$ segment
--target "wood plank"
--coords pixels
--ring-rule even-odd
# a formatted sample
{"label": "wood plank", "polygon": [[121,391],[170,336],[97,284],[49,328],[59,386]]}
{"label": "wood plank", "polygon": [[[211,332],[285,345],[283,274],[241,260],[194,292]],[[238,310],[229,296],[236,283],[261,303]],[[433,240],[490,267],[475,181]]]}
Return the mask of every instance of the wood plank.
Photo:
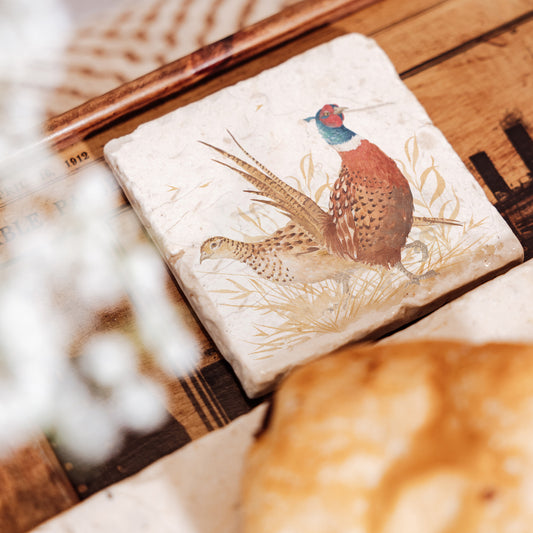
{"label": "wood plank", "polygon": [[470,49],[435,66],[405,79],[406,84],[417,96],[435,123],[442,131],[464,161],[469,163],[469,157],[481,151],[488,153],[510,186],[516,186],[527,177],[528,169],[508,139],[502,127],[521,118],[526,126],[533,127],[533,55],[533,19],[503,34],[478,44]]}
{"label": "wood plank", "polygon": [[77,503],[78,499],[70,483],[47,442],[44,439],[36,443],[18,450],[8,458],[3,460],[0,464],[0,532],[5,533],[22,533],[62,511]]}
{"label": "wood plank", "polygon": [[[84,150],[90,152],[92,162],[105,168],[100,158],[103,145],[109,138],[127,133],[139,123],[153,118],[187,102],[197,99],[224,86],[260,71],[266,66],[273,66],[287,57],[312,46],[318,41],[328,40],[332,33],[337,34],[341,32],[334,25],[306,36],[291,45],[274,51],[258,60],[231,71],[219,78],[211,80],[192,90],[181,94],[177,98],[116,124],[110,129],[103,131],[65,149],[58,159],[62,161],[71,155]],[[188,383],[189,394],[184,390],[184,385],[178,382],[162,378],[171,398],[169,409],[177,419],[181,420],[193,439],[218,425],[215,417],[206,406],[202,406],[198,390],[203,390],[199,378],[196,382],[199,388],[195,389],[192,384]],[[432,16],[432,9],[442,8],[442,2],[428,6],[427,2],[420,2],[416,7],[419,11],[403,11],[402,15],[397,14],[401,21],[398,26],[410,28],[414,21],[419,24],[420,19]],[[206,353],[215,353],[214,361],[220,360],[211,342],[197,324],[197,336],[204,347]],[[453,36],[453,28],[441,21],[442,25],[448,27],[449,41],[438,39],[440,50],[447,51],[446,44],[458,42]],[[400,5],[397,0],[378,5],[382,8]],[[470,83],[467,77],[459,82],[453,80],[456,88]],[[397,31],[395,23],[380,31],[384,34],[388,31]],[[412,65],[418,64],[416,58],[417,51],[413,46]],[[201,408],[202,413],[192,406],[193,397]],[[373,22],[382,28],[384,21],[377,18]],[[180,298],[176,298],[177,305],[187,308]],[[413,42],[414,37],[407,31],[406,38]],[[488,84],[492,84],[493,80],[486,80]],[[485,25],[482,29],[494,27]],[[415,89],[415,93],[419,94],[419,90]],[[451,102],[446,106],[449,110]],[[492,25],[497,22],[492,19]],[[393,49],[387,51],[393,54]],[[377,9],[378,4],[372,8]]]}
{"label": "wood plank", "polygon": [[413,17],[417,17],[428,11],[431,11],[438,8],[440,4],[450,0],[411,0],[408,2],[400,0],[387,0],[369,6],[362,10],[342,18],[329,26],[345,33],[356,31],[368,35],[374,35],[391,27],[398,26],[402,27]]}
{"label": "wood plank", "polygon": [[[532,79],[530,23],[525,21],[515,29],[490,38],[486,43],[479,40],[515,18],[523,16],[532,3],[515,0],[486,3],[479,0],[415,0],[409,3],[402,0],[386,0],[340,22],[315,31],[215,79],[211,79],[147,110],[114,123],[112,127],[70,144],[58,155],[56,163],[85,150],[91,152],[91,164],[106,169],[101,157],[103,144],[109,139],[129,132],[139,124],[274,65],[295,54],[349,31],[361,31],[374,36],[401,70],[408,71],[422,64],[425,70],[408,73],[407,82],[466,163],[472,155],[481,151],[488,153],[500,172],[513,184],[527,176],[527,169],[501,128],[515,117],[521,118],[531,133],[532,114],[531,103],[527,97],[531,92]],[[31,486],[33,496],[27,491],[24,498],[1,496],[0,531],[19,533],[17,520],[32,517],[32,505],[50,515],[61,510],[52,503],[41,503],[40,497],[49,494],[50,477],[42,476],[45,480]],[[205,433],[207,429],[198,412],[188,406],[192,405],[183,385],[176,380],[161,377],[170,396],[169,410],[187,429],[192,439]],[[218,354],[198,324],[197,334],[204,348],[205,357],[200,369],[204,374],[195,377],[199,388],[192,393],[198,398],[200,389],[206,393],[206,383],[212,384],[212,390],[222,398],[224,387],[209,378],[208,368],[217,379],[224,374],[218,367],[211,367],[219,362]],[[119,459],[109,464],[105,475],[93,478],[90,490],[96,490],[111,479],[115,480],[128,474],[117,469],[125,462]],[[36,458],[31,454],[9,470],[10,475],[30,480]],[[205,414],[214,429],[224,413],[237,412],[246,406],[228,404]],[[176,302],[188,313],[187,306],[176,297]],[[40,172],[42,163],[37,163],[35,170]],[[475,18],[470,16],[469,9],[474,9]]]}
{"label": "wood plank", "polygon": [[406,83],[417,96],[428,112],[435,124],[441,129],[460,156],[480,182],[488,196],[518,235],[525,249],[525,260],[533,258],[533,101],[531,97],[533,91],[533,20],[529,19],[503,34],[492,37],[461,53],[406,79]]}
{"label": "wood plank", "polygon": [[101,464],[96,465],[92,464],[87,465],[79,461],[69,461],[67,456],[65,461],[69,466],[68,475],[75,488],[79,498],[83,500],[106,487],[138,472],[160,458],[189,443],[191,439],[182,423],[170,416],[166,422],[152,432],[145,434],[134,432],[126,432],[123,446],[113,457]]}

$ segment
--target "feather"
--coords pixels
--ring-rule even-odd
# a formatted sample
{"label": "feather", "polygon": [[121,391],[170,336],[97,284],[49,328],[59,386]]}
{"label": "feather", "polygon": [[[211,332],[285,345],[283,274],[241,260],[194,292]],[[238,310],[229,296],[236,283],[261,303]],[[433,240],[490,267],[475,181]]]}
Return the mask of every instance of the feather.
{"label": "feather", "polygon": [[436,224],[440,224],[462,226],[464,225],[464,223],[453,219],[439,218],[429,217],[413,216],[413,226],[420,226]]}
{"label": "feather", "polygon": [[302,252],[296,253],[296,256],[300,256],[315,252],[322,251],[326,253],[326,254],[328,253],[324,250],[316,246],[310,246],[306,250]]}
{"label": "feather", "polygon": [[330,221],[330,216],[324,211],[310,198],[281,180],[249,154],[242,147],[230,133],[232,138],[239,148],[256,164],[258,168],[226,151],[203,141],[198,142],[211,148],[230,160],[240,168],[235,167],[227,163],[214,159],[217,163],[230,169],[240,175],[255,187],[258,191],[247,191],[269,198],[270,201],[255,199],[255,200],[272,205],[288,215],[290,219],[304,228],[320,243],[324,243],[324,234],[325,228]]}

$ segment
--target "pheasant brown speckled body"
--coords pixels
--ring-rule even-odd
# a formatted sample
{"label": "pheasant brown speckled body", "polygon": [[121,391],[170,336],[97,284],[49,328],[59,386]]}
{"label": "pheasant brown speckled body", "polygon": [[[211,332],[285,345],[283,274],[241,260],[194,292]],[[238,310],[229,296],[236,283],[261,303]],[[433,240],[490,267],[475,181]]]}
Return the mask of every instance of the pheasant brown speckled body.
{"label": "pheasant brown speckled body", "polygon": [[379,147],[358,135],[344,126],[343,109],[335,105],[324,105],[315,116],[305,120],[315,120],[319,132],[329,145],[336,149],[342,159],[341,169],[330,198],[329,211],[331,219],[326,235],[328,246],[334,253],[373,265],[381,265],[389,268],[401,263],[401,251],[405,244],[412,226],[413,216],[413,199],[408,182],[392,159],[385,154]]}
{"label": "pheasant brown speckled body", "polygon": [[329,246],[335,253],[369,264],[392,267],[401,261],[401,251],[405,244],[412,225],[413,217],[413,198],[407,181],[394,162],[377,147],[366,140],[362,140],[356,150],[348,152],[341,152],[342,165],[339,177],[334,186],[330,201],[330,213],[332,221],[327,234]]}

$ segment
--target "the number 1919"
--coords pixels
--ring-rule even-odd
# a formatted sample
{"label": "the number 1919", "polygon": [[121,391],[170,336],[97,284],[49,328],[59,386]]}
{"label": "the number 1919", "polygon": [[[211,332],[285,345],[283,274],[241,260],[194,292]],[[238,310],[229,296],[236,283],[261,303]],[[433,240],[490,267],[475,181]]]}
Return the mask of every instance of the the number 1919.
{"label": "the number 1919", "polygon": [[89,155],[88,153],[84,151],[74,157],[72,157],[69,159],[65,160],[65,164],[68,168],[73,167],[84,161],[89,159]]}

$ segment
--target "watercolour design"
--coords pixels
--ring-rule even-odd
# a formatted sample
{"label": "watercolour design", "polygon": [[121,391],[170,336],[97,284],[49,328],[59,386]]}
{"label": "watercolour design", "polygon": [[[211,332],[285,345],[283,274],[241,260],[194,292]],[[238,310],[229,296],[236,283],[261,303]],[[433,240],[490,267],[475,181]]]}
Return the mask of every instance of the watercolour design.
{"label": "watercolour design", "polygon": [[[460,213],[460,200],[452,190],[453,200],[440,201],[447,188],[433,161],[418,175],[417,165],[420,155],[415,137],[405,143],[407,163],[392,160],[376,146],[344,126],[344,108],[327,104],[306,121],[314,121],[324,140],[337,151],[342,161],[339,176],[331,183],[329,178],[310,194],[314,168],[312,154],[304,156],[301,167],[303,183],[296,179],[295,187],[278,178],[243,148],[232,135],[233,140],[243,155],[243,159],[207,143],[203,143],[224,157],[217,162],[237,173],[255,188],[247,191],[256,195],[249,213],[256,214],[255,225],[261,229],[261,218],[267,216],[269,209],[275,208],[288,217],[289,223],[260,239],[233,240],[223,236],[214,236],[205,240],[200,247],[200,261],[224,258],[242,262],[254,271],[247,281],[228,279],[234,290],[223,290],[231,299],[230,306],[251,307],[263,313],[274,313],[280,318],[275,325],[256,325],[257,337],[255,354],[267,356],[279,348],[310,339],[315,334],[339,331],[366,309],[397,303],[409,287],[438,275],[438,269],[453,263],[470,244],[465,237],[469,228],[482,223],[471,221],[466,225],[454,218]],[[321,209],[318,199],[329,194],[329,210]],[[253,293],[259,297],[250,303]],[[431,186],[432,190],[428,200],[427,190]],[[240,214],[251,220],[249,214]]]}
{"label": "watercolour design", "polygon": [[[330,41],[146,123],[124,137],[110,141],[105,148],[106,159],[165,260],[185,298],[220,354],[228,361],[249,397],[265,394],[294,366],[302,364],[348,343],[375,340],[428,314],[442,303],[521,260],[523,252],[518,241],[448,141],[397,74],[396,69],[374,40],[352,33]],[[375,160],[357,161],[360,147],[379,155]],[[378,179],[371,167],[381,167],[386,179]]]}

